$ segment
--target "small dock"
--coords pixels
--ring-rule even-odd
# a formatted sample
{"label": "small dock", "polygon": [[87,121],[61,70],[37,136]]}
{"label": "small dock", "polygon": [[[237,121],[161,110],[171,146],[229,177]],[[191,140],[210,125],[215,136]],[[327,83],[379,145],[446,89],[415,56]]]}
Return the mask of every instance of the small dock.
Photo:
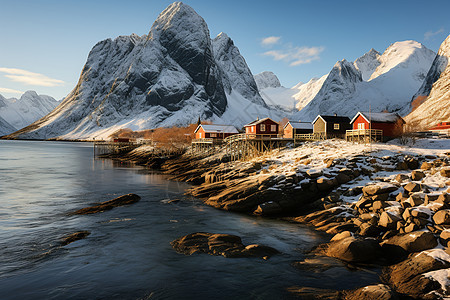
{"label": "small dock", "polygon": [[94,142],[94,157],[97,157],[102,155],[119,154],[129,152],[142,145],[141,143],[131,142],[115,142],[103,141],[101,142]]}
{"label": "small dock", "polygon": [[226,152],[230,157],[231,160],[238,160],[244,158],[259,156],[263,153],[286,146],[286,144],[294,141],[294,139],[287,139],[282,137],[282,135],[268,135],[246,134],[238,134],[227,137],[223,141],[226,148]]}

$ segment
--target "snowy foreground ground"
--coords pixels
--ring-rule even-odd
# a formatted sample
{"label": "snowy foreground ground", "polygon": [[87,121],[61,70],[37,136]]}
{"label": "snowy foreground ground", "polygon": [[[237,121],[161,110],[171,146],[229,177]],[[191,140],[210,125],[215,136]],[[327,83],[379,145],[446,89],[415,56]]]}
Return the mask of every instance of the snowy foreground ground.
{"label": "snowy foreground ground", "polygon": [[[350,189],[360,186],[364,186],[369,183],[387,179],[400,173],[388,158],[407,155],[416,156],[443,156],[450,151],[450,139],[417,139],[414,144],[410,141],[409,145],[400,145],[399,140],[394,140],[389,143],[358,144],[341,140],[330,140],[306,143],[296,148],[272,152],[271,154],[253,159],[253,161],[269,160],[274,163],[265,167],[269,173],[280,175],[282,174],[287,176],[293,173],[303,173],[310,172],[323,173],[322,178],[327,178],[327,174],[336,171],[345,166],[337,164],[329,169],[327,166],[326,159],[343,159],[347,161],[356,156],[364,155],[372,157],[376,159],[378,164],[382,167],[382,171],[378,171],[375,175],[371,177],[367,176],[354,180],[342,186],[343,189]],[[441,176],[437,173],[432,176],[427,176],[424,183],[437,190],[441,189],[446,190],[444,183],[450,179]],[[345,200],[349,203],[358,201],[359,196],[347,197]],[[363,167],[369,168],[372,166],[368,165]],[[402,173],[408,173],[408,170]]]}
{"label": "snowy foreground ground", "polygon": [[[271,163],[265,165],[263,174],[272,174],[277,176],[284,175],[288,177],[294,173],[299,174],[321,174],[317,179],[322,178],[326,179],[331,177],[355,157],[366,156],[366,160],[354,160],[359,168],[369,170],[368,175],[360,176],[341,186],[337,189],[343,192],[341,198],[347,206],[355,205],[361,198],[361,194],[352,195],[343,191],[355,190],[371,184],[386,185],[403,183],[397,181],[399,174],[411,176],[411,170],[399,170],[398,165],[399,161],[408,156],[430,160],[448,157],[450,150],[450,139],[419,139],[415,141],[410,141],[409,145],[400,145],[399,140],[394,140],[388,143],[360,144],[351,143],[340,140],[331,140],[306,143],[296,148],[275,151],[268,155],[253,159],[254,162],[267,161]],[[442,176],[441,172],[430,170],[422,170],[425,174],[424,178],[417,182],[427,187],[430,194],[437,194],[448,193],[450,178]],[[426,277],[430,277],[441,284],[442,290],[448,293],[450,286],[450,269],[443,269],[422,274]],[[438,243],[436,248],[416,254],[416,256],[426,254],[445,262],[450,263],[450,256],[442,244]],[[415,209],[428,214],[431,221],[435,209],[431,207],[436,204],[426,202],[421,205],[412,205]],[[396,215],[396,207],[401,205],[395,202],[393,206],[385,210]],[[283,190],[285,185],[281,183],[270,188]],[[328,164],[332,160],[336,161],[335,165]],[[428,231],[424,227],[418,231]],[[301,187],[301,181],[297,186]],[[400,193],[401,189],[395,193]]]}

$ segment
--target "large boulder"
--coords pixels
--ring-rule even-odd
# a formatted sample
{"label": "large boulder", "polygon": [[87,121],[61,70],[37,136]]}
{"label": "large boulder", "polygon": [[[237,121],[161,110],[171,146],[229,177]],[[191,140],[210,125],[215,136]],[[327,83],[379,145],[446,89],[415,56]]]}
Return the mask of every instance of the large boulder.
{"label": "large boulder", "polygon": [[384,241],[382,243],[383,248],[389,250],[402,250],[408,253],[418,252],[436,247],[438,243],[433,233],[428,231],[415,231],[410,233],[395,236]]}
{"label": "large boulder", "polygon": [[367,238],[357,238],[352,236],[340,240],[331,242],[326,252],[327,256],[334,257],[347,262],[357,263],[366,262],[377,259],[380,254],[381,247],[375,239]]}
{"label": "large boulder", "polygon": [[276,249],[266,246],[256,244],[245,246],[242,242],[240,237],[228,234],[222,234],[204,233],[201,232],[197,233],[193,233],[179,238],[171,242],[172,247],[178,252],[187,255],[191,255],[195,253],[205,253],[218,256],[221,255],[225,257],[258,257],[266,259],[275,254],[279,253]]}
{"label": "large boulder", "polygon": [[433,221],[438,225],[450,225],[450,209],[444,209],[436,212],[433,216]]}
{"label": "large boulder", "polygon": [[402,218],[396,214],[391,213],[386,211],[385,211],[381,213],[378,225],[381,226],[387,229],[395,229],[397,226],[397,222],[401,220],[402,220]]}
{"label": "large boulder", "polygon": [[420,298],[429,292],[440,288],[440,284],[439,284],[431,278],[425,275],[432,271],[450,268],[450,255],[441,249],[434,249],[432,250],[427,250],[411,256],[406,260],[390,267],[385,270],[383,276],[394,288],[394,289],[400,293]]}
{"label": "large boulder", "polygon": [[425,176],[425,173],[423,171],[419,170],[415,170],[411,172],[411,179],[414,181],[418,181],[422,180]]}
{"label": "large boulder", "polygon": [[394,291],[388,286],[384,284],[380,284],[376,285],[371,285],[356,289],[356,290],[344,292],[345,296],[344,299],[347,300],[391,300],[398,299],[398,297]]}
{"label": "large boulder", "polygon": [[398,189],[398,187],[392,184],[383,182],[379,182],[377,183],[365,186],[362,190],[363,194],[366,196],[372,196],[380,194],[390,193]]}

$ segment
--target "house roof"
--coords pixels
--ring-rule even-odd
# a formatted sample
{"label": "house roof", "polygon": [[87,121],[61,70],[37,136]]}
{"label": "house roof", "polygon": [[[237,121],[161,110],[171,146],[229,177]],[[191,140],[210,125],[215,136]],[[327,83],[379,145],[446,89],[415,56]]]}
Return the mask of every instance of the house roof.
{"label": "house roof", "polygon": [[253,121],[244,126],[244,127],[256,125],[268,120],[269,120],[277,124],[279,124],[268,117],[267,118],[259,119]]}
{"label": "house roof", "polygon": [[386,113],[380,112],[382,113],[378,113],[370,112],[372,113],[364,112],[358,112],[355,116],[351,121],[350,123],[353,123],[358,117],[360,114],[369,124],[372,120],[372,122],[385,123],[396,123],[399,118],[403,123],[407,123],[396,113]]}
{"label": "house roof", "polygon": [[336,123],[350,123],[350,119],[348,117],[342,116],[334,116],[318,115],[314,120],[312,123],[313,124],[318,120],[316,119],[320,118],[324,120],[325,122]]}
{"label": "house roof", "polygon": [[303,122],[289,121],[284,127],[285,129],[288,124],[289,124],[295,129],[313,129],[313,127],[312,123],[308,122]]}
{"label": "house roof", "polygon": [[194,132],[195,134],[199,129],[201,126],[205,132],[212,133],[239,133],[237,129],[232,125],[216,125],[210,124],[212,125],[206,124],[202,124],[198,126]]}

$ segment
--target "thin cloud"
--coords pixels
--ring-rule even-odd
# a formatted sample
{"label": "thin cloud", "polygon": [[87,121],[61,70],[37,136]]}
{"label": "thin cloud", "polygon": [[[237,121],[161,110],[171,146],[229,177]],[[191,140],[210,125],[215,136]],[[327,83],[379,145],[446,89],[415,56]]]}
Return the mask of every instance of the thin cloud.
{"label": "thin cloud", "polygon": [[280,41],[281,37],[277,36],[268,36],[270,37],[263,38],[261,41],[261,45],[264,46],[271,46],[276,44]]}
{"label": "thin cloud", "polygon": [[64,84],[65,82],[61,80],[51,78],[46,76],[42,74],[32,72],[25,70],[13,68],[0,68],[0,72],[7,75],[3,75],[13,81],[31,85],[49,87],[59,86]]}
{"label": "thin cloud", "polygon": [[11,94],[23,94],[24,92],[8,88],[4,88],[0,87],[0,93]]}
{"label": "thin cloud", "polygon": [[320,60],[320,54],[324,49],[324,47],[290,47],[283,50],[273,50],[263,53],[263,55],[273,57],[273,59],[277,61],[282,60],[289,64],[289,66],[296,66],[310,63],[315,60]]}
{"label": "thin cloud", "polygon": [[426,32],[424,35],[424,40],[427,40],[431,38],[432,37],[444,32],[444,28],[442,28],[440,29],[435,32],[431,31],[431,30]]}

